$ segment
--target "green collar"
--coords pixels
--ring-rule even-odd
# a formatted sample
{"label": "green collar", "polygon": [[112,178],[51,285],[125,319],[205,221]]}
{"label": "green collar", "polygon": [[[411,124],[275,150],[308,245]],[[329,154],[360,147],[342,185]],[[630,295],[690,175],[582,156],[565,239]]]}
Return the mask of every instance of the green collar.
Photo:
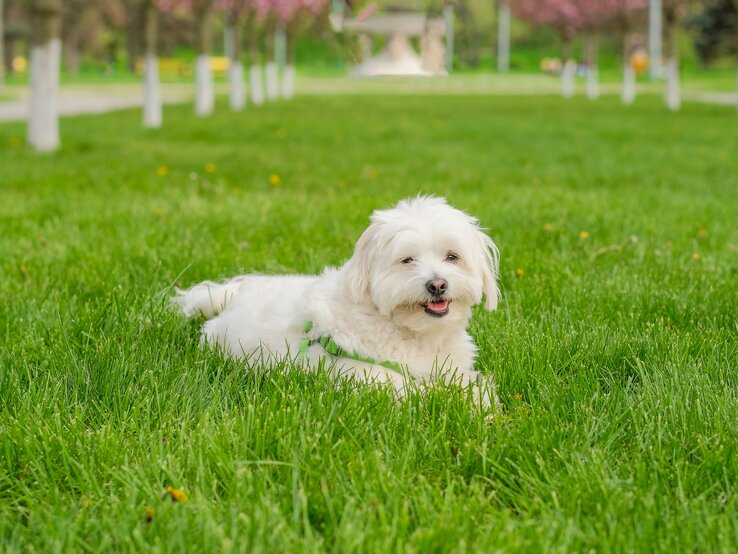
{"label": "green collar", "polygon": [[[311,339],[306,336],[301,339],[300,344],[299,357],[304,358],[310,346],[314,344],[321,344],[327,353],[337,357],[349,358],[355,360],[375,365],[381,366],[401,374],[405,373],[401,365],[390,361],[377,361],[371,358],[362,356],[348,352],[342,348],[335,342],[331,336],[323,336],[316,339]],[[305,334],[309,333],[313,328],[313,321],[306,321],[303,329]]]}

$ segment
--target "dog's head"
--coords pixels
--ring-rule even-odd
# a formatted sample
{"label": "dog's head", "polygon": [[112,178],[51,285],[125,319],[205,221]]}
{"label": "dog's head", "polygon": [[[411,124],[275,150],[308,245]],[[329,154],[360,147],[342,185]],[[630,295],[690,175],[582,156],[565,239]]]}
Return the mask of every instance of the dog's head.
{"label": "dog's head", "polygon": [[448,205],[444,199],[432,197],[418,197],[402,201],[393,208],[374,212],[370,225],[358,240],[353,256],[346,266],[348,292],[355,301],[360,302],[370,299],[382,314],[389,316],[406,328],[420,332],[430,330],[440,325],[465,324],[471,313],[471,307],[485,299],[486,308],[493,311],[497,306],[499,294],[497,283],[498,254],[494,243],[481,229],[476,219]]}

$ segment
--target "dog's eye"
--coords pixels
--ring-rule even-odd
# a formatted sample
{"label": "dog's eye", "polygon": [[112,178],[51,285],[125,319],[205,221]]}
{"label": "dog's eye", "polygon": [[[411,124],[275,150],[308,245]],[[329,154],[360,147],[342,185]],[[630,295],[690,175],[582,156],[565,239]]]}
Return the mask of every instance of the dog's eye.
{"label": "dog's eye", "polygon": [[412,257],[406,257],[401,260],[401,263],[406,264],[412,263],[414,261]]}
{"label": "dog's eye", "polygon": [[448,253],[445,259],[445,261],[453,263],[455,263],[459,258],[456,254],[452,253]]}

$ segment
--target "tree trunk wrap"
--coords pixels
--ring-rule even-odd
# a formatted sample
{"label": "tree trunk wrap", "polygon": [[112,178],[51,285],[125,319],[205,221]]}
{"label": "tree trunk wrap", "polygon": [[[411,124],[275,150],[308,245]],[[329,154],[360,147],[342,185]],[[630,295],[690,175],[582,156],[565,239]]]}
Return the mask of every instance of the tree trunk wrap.
{"label": "tree trunk wrap", "polygon": [[587,78],[587,97],[591,100],[596,100],[599,96],[598,65],[597,39],[598,39],[596,32],[589,32],[586,37]]}
{"label": "tree trunk wrap", "polygon": [[60,142],[59,137],[57,96],[61,56],[61,0],[33,0],[30,5],[31,23],[31,50],[30,107],[27,136],[29,144],[39,151],[49,151],[57,149]]}

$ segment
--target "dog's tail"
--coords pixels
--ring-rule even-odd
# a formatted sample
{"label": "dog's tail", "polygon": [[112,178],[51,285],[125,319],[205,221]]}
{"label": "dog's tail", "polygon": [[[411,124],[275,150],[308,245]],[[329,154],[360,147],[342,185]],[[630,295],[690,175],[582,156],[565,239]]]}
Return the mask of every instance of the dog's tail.
{"label": "dog's tail", "polygon": [[212,317],[226,308],[231,299],[237,294],[243,278],[239,277],[222,283],[218,283],[211,281],[205,281],[187,289],[175,288],[176,294],[172,299],[172,303],[180,307],[184,315],[188,317],[201,313],[207,318]]}

